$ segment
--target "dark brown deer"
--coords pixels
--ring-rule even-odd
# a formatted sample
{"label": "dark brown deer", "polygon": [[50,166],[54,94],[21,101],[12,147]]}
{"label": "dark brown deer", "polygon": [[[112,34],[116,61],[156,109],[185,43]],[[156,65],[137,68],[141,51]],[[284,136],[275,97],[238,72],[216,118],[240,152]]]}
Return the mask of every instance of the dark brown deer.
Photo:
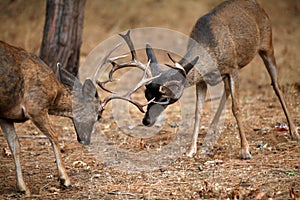
{"label": "dark brown deer", "polygon": [[[170,57],[174,64],[170,70],[163,71],[158,63],[153,50],[148,44],[147,49],[147,54],[152,75],[162,74],[158,78],[154,79],[150,84],[146,85],[145,97],[149,100],[154,98],[154,101],[148,105],[146,113],[143,120],[143,124],[147,126],[152,126],[160,114],[169,105],[177,101],[182,95],[184,88],[192,85],[196,85],[196,105],[194,131],[192,141],[186,155],[192,157],[197,151],[197,140],[199,131],[200,121],[208,85],[213,86],[223,81],[224,83],[224,93],[222,97],[218,108],[210,126],[210,130],[215,130],[218,124],[219,119],[227,98],[231,93],[232,103],[232,112],[237,122],[241,143],[241,155],[242,159],[250,159],[251,155],[240,115],[238,71],[249,63],[258,52],[264,62],[271,79],[273,88],[280,102],[283,109],[289,125],[289,131],[292,139],[299,141],[300,138],[287,107],[282,93],[279,87],[277,78],[275,57],[272,42],[272,31],[270,19],[261,6],[254,0],[230,0],[222,3],[209,13],[198,19],[191,33],[186,55],[177,63]],[[133,50],[133,44],[127,36],[127,43]]]}
{"label": "dark brown deer", "polygon": [[[21,49],[0,41],[0,125],[6,138],[14,159],[15,163],[17,183],[17,189],[22,193],[30,193],[23,179],[20,162],[20,147],[17,135],[13,123],[24,122],[30,119],[36,127],[44,134],[48,137],[53,147],[60,181],[64,187],[70,186],[70,180],[65,169],[59,147],[58,136],[52,127],[49,118],[49,114],[72,118],[77,135],[77,140],[84,144],[89,144],[91,135],[95,122],[100,118],[106,104],[113,99],[121,99],[126,100],[134,104],[142,111],[145,105],[131,99],[132,93],[145,84],[149,83],[154,78],[146,78],[145,73],[141,80],[134,89],[123,95],[114,94],[105,98],[102,102],[99,97],[96,87],[96,82],[105,90],[110,91],[104,85],[112,80],[102,82],[96,81],[96,74],[93,80],[86,79],[83,86],[77,78],[58,66],[56,74],[38,57]],[[96,71],[107,64],[116,60],[120,57],[109,59],[110,54],[116,49],[114,48],[106,55]]]}

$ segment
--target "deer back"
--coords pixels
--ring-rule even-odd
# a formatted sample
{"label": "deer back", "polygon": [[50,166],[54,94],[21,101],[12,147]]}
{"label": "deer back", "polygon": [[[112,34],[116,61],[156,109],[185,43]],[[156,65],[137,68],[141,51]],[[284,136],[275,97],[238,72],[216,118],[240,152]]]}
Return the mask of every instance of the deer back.
{"label": "deer back", "polygon": [[232,0],[230,1],[226,1],[215,8],[209,13],[199,18],[192,30],[190,36],[190,40],[187,47],[188,51],[187,55],[185,57],[189,60],[193,59],[196,55],[200,56],[199,62],[193,70],[192,69],[188,76],[188,80],[192,85],[200,81],[206,81],[209,85],[214,85],[223,80],[221,75],[230,73],[236,67],[241,68],[248,64],[262,47],[264,42],[271,42],[270,37],[264,37],[271,35],[271,25],[268,17],[266,13],[255,0]]}
{"label": "deer back", "polygon": [[[63,93],[65,89],[56,78],[54,74],[38,57],[33,54],[29,53],[22,49],[14,47],[3,42],[0,43],[1,59],[1,94],[1,108],[9,112],[11,116],[7,116],[7,118],[16,118],[16,120],[23,120],[27,118],[25,116],[38,114],[41,110],[48,109],[55,104],[58,97]],[[16,115],[12,112],[15,111]]]}

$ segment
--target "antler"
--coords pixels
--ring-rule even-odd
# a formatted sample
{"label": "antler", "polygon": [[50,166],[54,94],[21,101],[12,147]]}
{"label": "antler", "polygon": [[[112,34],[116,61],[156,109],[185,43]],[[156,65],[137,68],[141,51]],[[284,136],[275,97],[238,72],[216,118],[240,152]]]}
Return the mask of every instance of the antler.
{"label": "antler", "polygon": [[175,61],[170,54],[171,53],[167,53],[167,54],[170,59],[174,64],[174,66],[167,64],[165,65],[171,68],[179,70],[184,77],[186,77],[186,72],[182,65]]}
{"label": "antler", "polygon": [[112,79],[113,73],[118,70],[127,67],[136,67],[141,69],[145,71],[148,77],[152,77],[152,75],[150,69],[144,64],[137,59],[137,55],[132,41],[130,37],[130,30],[127,30],[129,31],[125,34],[119,34],[125,41],[127,44],[130,50],[131,54],[131,60],[127,62],[121,63],[114,62],[117,60],[121,58],[124,58],[124,56],[120,56],[110,59],[110,61],[113,66],[109,74],[109,77],[111,81]]}
{"label": "antler", "polygon": [[[147,64],[142,77],[139,83],[132,89],[125,94],[124,95],[120,95],[115,93],[114,92],[112,96],[106,97],[102,103],[102,107],[104,108],[106,104],[110,101],[114,99],[119,99],[128,101],[137,107],[140,111],[144,113],[143,107],[149,104],[154,101],[155,98],[154,98],[147,102],[142,104],[132,99],[131,95],[138,90],[138,89],[152,81],[154,79],[160,76],[160,74],[154,77],[146,78],[147,72],[150,62],[147,63],[149,64]],[[97,82],[100,87],[102,88],[103,84],[101,87],[98,82]]]}
{"label": "antler", "polygon": [[[114,99],[119,99],[128,101],[137,107],[140,111],[144,113],[143,107],[154,101],[154,98],[146,103],[140,103],[132,99],[131,95],[138,90],[138,89],[152,81],[154,79],[160,76],[159,74],[153,78],[149,69],[150,60],[147,65],[142,63],[136,59],[136,52],[134,48],[133,44],[130,38],[130,30],[124,35],[120,34],[124,39],[128,45],[130,49],[132,58],[131,61],[119,64],[115,61],[127,57],[127,55],[123,55],[111,58],[108,57],[122,44],[117,45],[106,54],[103,59],[98,66],[93,77],[93,82],[97,84],[100,88],[107,92],[112,93],[112,96],[107,97],[102,101],[100,101],[101,109],[104,110],[104,108],[108,102]],[[111,77],[116,70],[126,67],[138,67],[144,71],[143,75],[140,81],[133,89],[122,95],[116,93],[105,87],[106,84],[115,80]],[[112,64],[112,68],[109,73],[109,79],[104,81],[100,81],[96,80],[98,73],[103,66],[108,63]]]}
{"label": "antler", "polygon": [[[92,80],[94,84],[98,84],[100,87],[102,89],[107,92],[111,93],[115,93],[114,92],[104,87],[106,83],[114,81],[114,80],[110,78],[111,79],[101,82],[97,80],[97,76],[100,70],[105,64],[110,63],[111,63],[111,59],[109,57],[117,48],[121,46],[121,43],[119,43],[106,54],[102,60],[98,65],[95,72],[93,77]],[[118,59],[126,57],[128,55],[121,55],[123,56],[119,56]]]}

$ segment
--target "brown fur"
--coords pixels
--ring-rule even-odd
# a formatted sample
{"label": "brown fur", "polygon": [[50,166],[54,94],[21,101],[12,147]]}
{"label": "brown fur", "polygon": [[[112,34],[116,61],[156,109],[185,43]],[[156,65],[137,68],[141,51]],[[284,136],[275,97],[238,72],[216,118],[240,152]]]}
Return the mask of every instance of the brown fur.
{"label": "brown fur", "polygon": [[[83,142],[89,141],[90,134],[93,125],[97,119],[99,102],[95,88],[82,86],[78,80],[67,72],[59,68],[57,76],[42,60],[33,54],[29,53],[22,49],[14,47],[1,41],[0,42],[0,124],[8,143],[14,157],[15,165],[16,169],[17,185],[18,190],[24,193],[30,193],[23,179],[21,169],[19,156],[20,152],[20,147],[14,126],[14,122],[23,122],[30,119],[39,129],[44,134],[48,137],[53,147],[60,181],[66,187],[70,185],[70,180],[67,174],[62,160],[58,142],[58,136],[52,127],[48,114],[58,115],[72,118],[76,129],[82,130],[76,134],[79,141],[83,140]],[[87,108],[91,107],[93,112],[89,112],[89,120],[86,118],[82,118],[83,120],[78,122],[72,116],[72,105],[75,101],[78,105],[82,104]],[[76,84],[77,87],[74,91],[78,91],[80,98],[72,98],[72,85]],[[86,94],[90,94],[87,101],[81,102],[82,100],[86,100],[82,94],[81,90],[87,90]],[[84,84],[93,86],[92,82],[88,80]],[[69,85],[62,84],[59,80],[68,83]],[[86,123],[92,126],[87,128]]]}
{"label": "brown fur", "polygon": [[[181,97],[184,88],[192,85],[196,85],[197,100],[196,106],[194,131],[192,143],[186,153],[189,156],[193,156],[197,150],[197,140],[199,131],[201,115],[203,110],[203,106],[207,89],[207,85],[215,85],[223,81],[225,88],[219,107],[210,126],[210,130],[215,131],[227,98],[231,93],[232,101],[232,110],[233,114],[236,119],[241,140],[241,158],[250,160],[251,156],[240,115],[239,100],[239,89],[238,70],[246,66],[258,53],[261,57],[269,73],[274,91],[279,99],[288,122],[292,139],[296,140],[300,140],[299,135],[288,110],[282,93],[279,87],[276,70],[276,64],[272,42],[272,32],[271,23],[267,14],[255,0],[229,0],[222,3],[207,14],[198,19],[191,33],[186,54],[182,60],[175,64],[175,69],[178,64],[183,65],[184,73],[181,68],[164,71],[159,67],[152,49],[148,48],[147,52],[148,58],[151,62],[151,70],[152,74],[161,73],[161,76],[154,80],[146,88],[145,95],[148,100],[155,97],[155,103],[149,104],[148,108],[143,120],[144,125],[152,126],[160,113],[169,105],[175,102]],[[193,60],[191,63],[186,62]]]}

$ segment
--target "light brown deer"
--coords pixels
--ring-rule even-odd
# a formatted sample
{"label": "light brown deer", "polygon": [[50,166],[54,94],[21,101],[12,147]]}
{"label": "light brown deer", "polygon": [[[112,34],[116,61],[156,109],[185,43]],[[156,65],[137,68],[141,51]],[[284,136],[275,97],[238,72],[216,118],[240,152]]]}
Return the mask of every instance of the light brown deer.
{"label": "light brown deer", "polygon": [[56,74],[38,57],[21,49],[0,41],[0,125],[7,141],[15,162],[17,185],[17,189],[22,193],[31,194],[23,179],[20,162],[20,147],[17,135],[13,123],[24,122],[30,119],[41,132],[47,136],[52,144],[58,170],[58,176],[62,185],[66,187],[70,186],[70,180],[65,169],[59,147],[58,136],[52,127],[49,118],[49,114],[72,118],[77,135],[77,140],[84,144],[89,144],[94,124],[100,118],[106,104],[113,99],[122,99],[130,102],[137,106],[143,112],[143,107],[149,103],[143,104],[131,99],[131,95],[142,86],[157,77],[150,78],[146,78],[145,73],[141,80],[134,89],[130,90],[127,94],[123,95],[114,94],[105,98],[102,102],[99,97],[96,87],[96,81],[104,90],[109,91],[104,84],[113,80],[100,82],[96,80],[96,75],[100,68],[113,61],[119,59],[119,57],[110,59],[109,56],[117,47],[108,52],[99,66],[93,79],[86,79],[83,86],[77,78],[58,66]]}
{"label": "light brown deer", "polygon": [[[147,54],[152,75],[162,74],[158,78],[154,79],[150,84],[146,85],[145,95],[148,100],[154,98],[154,101],[148,105],[146,113],[143,120],[143,124],[147,126],[152,126],[158,117],[168,105],[176,102],[182,95],[184,88],[192,85],[196,85],[196,104],[194,130],[192,141],[186,155],[192,157],[197,151],[197,141],[203,107],[207,90],[207,85],[213,86],[223,81],[225,89],[218,108],[209,129],[215,131],[227,98],[231,93],[232,103],[232,112],[237,122],[241,143],[241,155],[242,159],[250,159],[251,155],[240,115],[239,96],[238,85],[239,87],[238,71],[249,63],[253,59],[256,54],[259,54],[264,62],[271,79],[273,88],[280,102],[288,122],[290,135],[293,140],[300,140],[299,135],[288,110],[282,93],[279,87],[276,70],[276,65],[272,40],[272,31],[270,19],[261,6],[254,0],[229,0],[222,3],[207,14],[199,18],[191,32],[186,55],[177,63],[170,57],[174,64],[170,70],[163,71],[156,59],[154,52],[150,45],[147,45]],[[129,35],[125,39],[131,50],[135,49]],[[127,63],[123,63],[114,70],[124,67]],[[134,61],[136,55],[132,54]]]}

